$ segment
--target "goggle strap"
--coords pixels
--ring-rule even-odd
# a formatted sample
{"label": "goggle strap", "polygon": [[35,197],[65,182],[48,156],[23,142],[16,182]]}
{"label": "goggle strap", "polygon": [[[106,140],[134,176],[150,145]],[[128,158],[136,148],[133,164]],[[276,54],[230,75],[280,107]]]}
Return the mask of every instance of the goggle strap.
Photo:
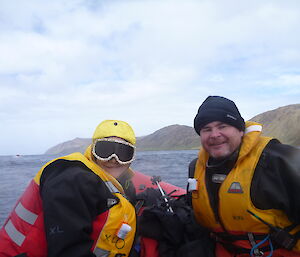
{"label": "goggle strap", "polygon": [[119,143],[125,145],[127,145],[135,149],[137,147],[135,146],[130,143],[126,141],[122,141],[117,139],[106,138],[102,138],[100,139],[96,139],[94,142],[95,145],[98,141],[103,141],[114,142]]}

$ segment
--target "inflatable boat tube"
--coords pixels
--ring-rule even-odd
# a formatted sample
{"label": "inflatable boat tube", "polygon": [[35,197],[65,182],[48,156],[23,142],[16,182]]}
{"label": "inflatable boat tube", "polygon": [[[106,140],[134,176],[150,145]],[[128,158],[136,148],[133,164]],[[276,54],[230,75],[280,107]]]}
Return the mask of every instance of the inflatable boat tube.
{"label": "inflatable boat tube", "polygon": [[[137,194],[142,192],[148,188],[153,188],[157,189],[159,187],[154,183],[151,181],[152,177],[149,176],[137,171],[134,171],[135,175],[133,176],[132,181],[135,187],[136,191]],[[186,193],[186,190],[180,187],[161,181],[159,183],[161,187],[165,192],[167,194],[172,193],[173,191],[172,196],[178,195],[182,195]]]}
{"label": "inflatable boat tube", "polygon": [[[151,177],[140,172],[136,171],[134,171],[134,176],[132,177],[132,181],[135,187],[136,191],[137,194],[142,192],[146,190],[148,188],[152,188],[157,189],[158,187],[156,183],[153,183],[153,177]],[[156,240],[149,238],[144,237],[140,237],[140,256],[143,257],[160,257],[158,247],[158,243]],[[163,189],[164,193],[168,195],[170,194],[170,196],[176,198],[176,197],[181,195],[186,194],[186,190],[182,188],[160,180],[159,184],[162,189]],[[137,215],[140,216],[143,210],[141,207],[141,211],[137,210]]]}

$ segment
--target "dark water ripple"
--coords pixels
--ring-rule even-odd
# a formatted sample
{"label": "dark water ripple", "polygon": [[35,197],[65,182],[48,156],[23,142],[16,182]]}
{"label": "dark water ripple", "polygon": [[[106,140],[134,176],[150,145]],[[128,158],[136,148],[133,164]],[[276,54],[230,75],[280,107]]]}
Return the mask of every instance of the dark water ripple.
{"label": "dark water ripple", "polygon": [[[28,184],[42,166],[53,158],[53,156],[43,155],[29,155],[25,156],[0,156],[0,228],[18,199]],[[191,160],[197,157],[197,150],[187,150],[185,151],[160,151],[138,152],[136,158],[131,167],[135,170],[141,171],[143,173],[152,176],[154,175],[161,176],[162,180],[183,188],[186,188],[186,183],[188,171],[188,165]]]}

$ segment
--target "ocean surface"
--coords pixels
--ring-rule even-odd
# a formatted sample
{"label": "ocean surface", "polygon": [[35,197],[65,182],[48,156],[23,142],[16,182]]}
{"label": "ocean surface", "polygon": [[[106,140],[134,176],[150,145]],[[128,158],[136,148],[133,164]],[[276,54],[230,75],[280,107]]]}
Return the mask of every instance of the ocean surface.
{"label": "ocean surface", "polygon": [[[57,156],[50,155],[23,155],[19,156],[0,156],[0,227],[2,226],[18,199],[28,184],[42,166],[43,165]],[[180,187],[185,188],[188,175],[188,165],[190,161],[197,157],[198,150],[184,150],[182,151],[157,151],[137,152],[136,159],[131,166],[135,170],[151,176],[155,175],[160,176],[162,180]]]}

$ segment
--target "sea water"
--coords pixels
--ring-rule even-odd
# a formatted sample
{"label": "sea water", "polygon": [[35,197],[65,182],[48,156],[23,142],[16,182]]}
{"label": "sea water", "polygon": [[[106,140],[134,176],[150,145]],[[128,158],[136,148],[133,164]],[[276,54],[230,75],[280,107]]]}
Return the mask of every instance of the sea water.
{"label": "sea water", "polygon": [[[56,157],[57,156],[45,155],[23,155],[19,156],[0,156],[0,227],[2,226],[6,218],[11,211],[17,200],[21,195],[25,188],[41,167],[47,162]],[[186,150],[182,151],[157,151],[137,152],[136,158],[131,167],[135,170],[139,171],[147,175],[154,176],[160,176],[162,180],[180,187],[185,188],[188,176],[188,165],[190,161],[197,157],[197,150]]]}

